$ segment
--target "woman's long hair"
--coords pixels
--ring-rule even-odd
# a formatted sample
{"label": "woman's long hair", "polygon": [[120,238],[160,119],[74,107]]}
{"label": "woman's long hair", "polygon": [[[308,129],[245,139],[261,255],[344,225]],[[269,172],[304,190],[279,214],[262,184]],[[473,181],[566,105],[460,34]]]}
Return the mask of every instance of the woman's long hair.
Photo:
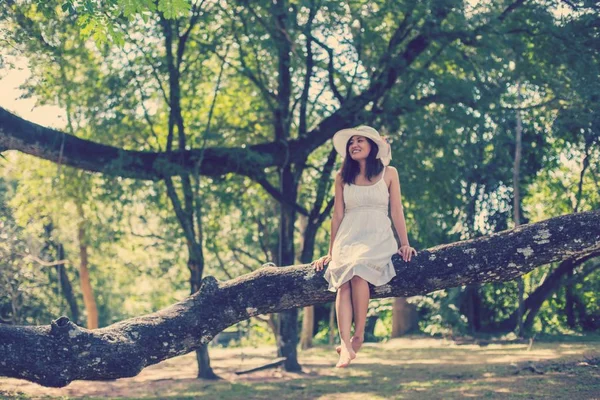
{"label": "woman's long hair", "polygon": [[[370,152],[366,160],[366,177],[370,182],[372,177],[378,176],[384,168],[382,161],[376,157],[379,151],[378,145],[370,138],[366,138],[371,146]],[[346,144],[346,155],[342,167],[342,178],[344,183],[353,184],[360,171],[359,163],[351,158],[349,148],[350,139]]]}

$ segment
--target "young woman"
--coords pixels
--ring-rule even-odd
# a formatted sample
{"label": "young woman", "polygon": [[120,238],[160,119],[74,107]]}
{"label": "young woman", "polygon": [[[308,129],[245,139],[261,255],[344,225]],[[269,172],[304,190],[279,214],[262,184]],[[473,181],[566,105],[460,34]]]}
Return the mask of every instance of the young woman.
{"label": "young woman", "polygon": [[[391,258],[393,254],[399,253],[405,261],[409,261],[416,250],[409,245],[401,198],[399,179],[397,169],[388,165],[391,159],[391,149],[389,143],[373,128],[366,126],[338,131],[333,138],[334,148],[344,159],[341,170],[336,174],[334,212],[332,220],[329,253],[313,262],[314,268],[319,271],[329,264],[324,276],[329,284],[329,290],[336,292],[336,312],[341,344],[336,349],[340,357],[335,367],[347,367],[355,357],[363,342],[366,319],[370,295],[368,283],[378,286],[388,283],[396,274]],[[388,215],[388,204],[393,222],[401,242],[399,249],[393,234],[391,221]],[[354,336],[349,336],[353,319],[355,324]]]}

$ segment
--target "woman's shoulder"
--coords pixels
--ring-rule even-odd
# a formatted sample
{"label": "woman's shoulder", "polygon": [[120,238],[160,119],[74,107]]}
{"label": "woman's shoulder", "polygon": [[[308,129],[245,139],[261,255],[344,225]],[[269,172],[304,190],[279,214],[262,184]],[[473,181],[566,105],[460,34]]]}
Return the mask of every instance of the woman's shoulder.
{"label": "woman's shoulder", "polygon": [[392,183],[392,181],[398,181],[399,184],[399,177],[397,169],[394,166],[388,165],[385,170],[385,174],[387,183],[389,188]]}
{"label": "woman's shoulder", "polygon": [[385,169],[384,171],[387,177],[388,176],[392,177],[394,176],[398,176],[398,172],[396,168],[396,167],[389,165],[384,167]]}
{"label": "woman's shoulder", "polygon": [[341,168],[336,172],[335,177],[335,182],[338,184],[342,184],[343,182],[342,174],[342,170]]}

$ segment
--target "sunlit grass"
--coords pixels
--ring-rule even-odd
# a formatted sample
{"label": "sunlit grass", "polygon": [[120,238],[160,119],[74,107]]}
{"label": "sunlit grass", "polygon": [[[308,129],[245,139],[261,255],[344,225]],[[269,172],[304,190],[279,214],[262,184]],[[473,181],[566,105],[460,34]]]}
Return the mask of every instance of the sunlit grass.
{"label": "sunlit grass", "polygon": [[[586,364],[585,360],[600,357],[600,339],[562,342],[552,341],[534,342],[530,349],[528,342],[503,344],[491,342],[485,346],[474,344],[459,345],[445,340],[420,337],[394,339],[386,343],[366,343],[351,367],[346,369],[335,369],[336,355],[332,347],[322,345],[299,353],[299,359],[304,371],[300,374],[286,372],[280,369],[271,369],[238,376],[235,371],[263,364],[276,357],[274,346],[211,349],[211,366],[223,379],[215,382],[196,379],[195,353],[189,354],[146,368],[138,377],[102,382],[79,381],[61,389],[46,388],[21,380],[0,378],[0,390],[21,391],[33,397],[47,395],[65,399],[89,396],[85,398],[165,398],[190,399],[194,398],[219,399],[391,399],[536,398],[587,399],[600,392],[600,372],[598,366]],[[539,375],[525,369],[530,363],[545,374]]]}

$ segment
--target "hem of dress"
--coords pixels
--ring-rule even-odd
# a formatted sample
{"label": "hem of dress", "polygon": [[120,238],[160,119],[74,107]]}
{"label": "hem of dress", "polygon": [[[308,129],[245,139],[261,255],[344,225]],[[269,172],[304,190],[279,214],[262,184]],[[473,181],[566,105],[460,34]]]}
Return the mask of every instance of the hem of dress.
{"label": "hem of dress", "polygon": [[351,280],[355,276],[359,276],[368,282],[375,286],[380,286],[388,283],[397,275],[392,261],[390,260],[383,274],[375,273],[370,269],[360,263],[354,267],[349,269],[347,273],[342,277],[337,285],[333,284],[328,277],[330,277],[327,269],[324,276],[328,283],[328,291],[335,292],[345,283]]}

